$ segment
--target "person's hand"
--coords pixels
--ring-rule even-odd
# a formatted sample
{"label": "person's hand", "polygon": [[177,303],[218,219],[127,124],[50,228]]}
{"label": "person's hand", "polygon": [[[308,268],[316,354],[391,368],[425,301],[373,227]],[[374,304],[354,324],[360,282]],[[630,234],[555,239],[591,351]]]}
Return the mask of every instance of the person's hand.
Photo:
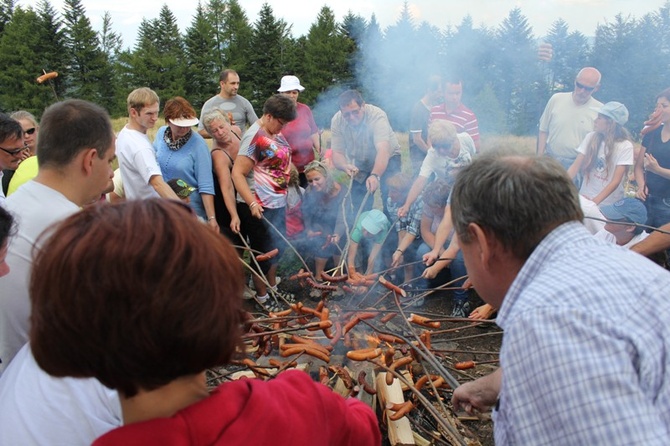
{"label": "person's hand", "polygon": [[[494,385],[491,381],[491,375],[473,381],[464,383],[455,389],[452,396],[452,403],[455,411],[462,409],[468,413],[473,414],[477,411],[481,412],[489,410],[496,403],[499,393],[499,386]],[[501,373],[500,369],[493,373]]]}
{"label": "person's hand", "polygon": [[407,216],[409,211],[409,206],[405,204],[399,208],[397,214],[399,218],[403,218]]}
{"label": "person's hand", "polygon": [[653,155],[647,152],[644,156],[644,167],[647,171],[658,174],[661,168],[658,162]]}
{"label": "person's hand", "polygon": [[467,318],[481,320],[488,319],[492,316],[495,310],[492,306],[488,304],[483,305],[478,307],[473,310]]}
{"label": "person's hand", "polygon": [[251,215],[256,218],[258,219],[262,219],[263,213],[264,210],[262,206],[256,202],[252,202],[257,204],[250,207]]}
{"label": "person's hand", "polygon": [[212,219],[208,219],[208,225],[210,228],[211,229],[217,233],[221,232],[220,231],[220,229],[218,223],[215,218],[210,218]]}
{"label": "person's hand", "polygon": [[351,164],[345,164],[343,170],[351,177],[355,176],[358,172],[359,171],[357,167],[355,165]]}
{"label": "person's hand", "polygon": [[379,186],[379,179],[378,177],[374,175],[370,175],[366,180],[366,187],[367,189],[371,194],[375,192]]}
{"label": "person's hand", "polygon": [[439,252],[434,249],[429,252],[423,255],[422,259],[424,264],[428,266],[432,265],[439,257]]}
{"label": "person's hand", "polygon": [[395,268],[396,267],[398,267],[401,263],[403,259],[403,252],[399,250],[397,250],[393,253],[392,257],[392,261],[391,266]]}
{"label": "person's hand", "polygon": [[646,184],[642,183],[644,184],[639,185],[636,194],[636,198],[641,199],[639,200],[645,201],[647,197],[648,193],[648,190]]}
{"label": "person's hand", "polygon": [[[437,263],[434,263],[434,264],[427,268],[422,272],[422,278],[427,279],[434,279],[443,268],[445,265],[444,266]],[[446,261],[444,262],[448,262],[450,261]]]}
{"label": "person's hand", "polygon": [[239,216],[235,215],[237,216],[231,217],[230,228],[233,232],[233,233],[238,234],[240,231],[240,221]]}

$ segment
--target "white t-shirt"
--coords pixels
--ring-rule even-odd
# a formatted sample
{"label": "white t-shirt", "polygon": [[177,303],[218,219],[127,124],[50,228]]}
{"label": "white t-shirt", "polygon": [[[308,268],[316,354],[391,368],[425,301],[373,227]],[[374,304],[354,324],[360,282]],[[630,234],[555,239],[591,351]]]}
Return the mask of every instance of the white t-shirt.
{"label": "white t-shirt", "polygon": [[79,207],[59,192],[33,180],[23,185],[6,199],[6,209],[14,215],[18,229],[16,234],[10,241],[6,262],[11,266],[9,274],[0,278],[0,357],[3,361],[0,365],[0,375],[4,370],[16,353],[28,341],[28,321],[30,313],[28,286],[32,264],[32,249],[36,241],[45,229],[79,211]]}
{"label": "white t-shirt", "polygon": [[547,133],[547,152],[556,156],[574,159],[577,155],[576,149],[587,133],[593,130],[593,124],[598,114],[596,110],[604,104],[592,97],[584,104],[580,105],[575,104],[571,92],[555,93],[548,102],[539,122],[539,131]]}
{"label": "white t-shirt", "polygon": [[[636,235],[628,242],[621,246],[625,248],[630,248],[636,244],[641,242],[649,236],[649,233],[643,231]],[[615,235],[604,229],[602,229],[593,236],[595,237],[615,244],[617,243]]]}
{"label": "white t-shirt", "polygon": [[[633,165],[634,161],[634,151],[632,143],[628,139],[614,144],[612,156],[611,157],[610,166],[606,166],[606,157],[604,145],[602,143],[598,150],[598,159],[596,165],[584,177],[580,191],[580,194],[590,199],[595,198],[612,180],[617,166],[623,165],[628,166]],[[612,193],[598,204],[601,205],[609,205],[624,198],[623,180]],[[591,132],[584,138],[577,151],[582,154],[586,154],[590,141],[596,132]]]}
{"label": "white t-shirt", "polygon": [[131,199],[142,199],[160,197],[154,189],[149,183],[151,177],[157,175],[161,176],[162,174],[156,159],[156,154],[152,145],[147,135],[138,131],[130,129],[126,125],[118,134],[116,142],[116,153],[119,163],[120,171],[126,198]]}
{"label": "white t-shirt", "polygon": [[35,360],[27,343],[17,354],[12,363],[0,379],[0,445],[38,446],[46,445],[88,446],[97,438],[107,432],[122,425],[121,408],[117,392],[107,388],[95,379],[55,378],[41,370]]}
{"label": "white t-shirt", "polygon": [[470,164],[476,152],[474,142],[470,135],[466,133],[458,133],[457,136],[460,143],[460,153],[454,158],[439,155],[435,149],[431,147],[428,150],[420,169],[419,175],[428,179],[434,173],[438,179],[445,179],[453,186],[456,175],[461,168]]}

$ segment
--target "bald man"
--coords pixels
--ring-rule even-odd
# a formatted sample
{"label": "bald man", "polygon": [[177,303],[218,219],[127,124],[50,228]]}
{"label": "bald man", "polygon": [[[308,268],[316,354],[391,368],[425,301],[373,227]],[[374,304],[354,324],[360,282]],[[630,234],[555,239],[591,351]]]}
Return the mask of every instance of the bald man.
{"label": "bald man", "polygon": [[571,165],[577,156],[577,148],[587,134],[593,130],[593,123],[597,115],[597,111],[603,104],[591,96],[600,89],[601,73],[593,67],[585,67],[578,72],[574,84],[574,90],[570,92],[556,93],[550,98],[540,119],[537,146],[537,151],[539,155],[545,154],[558,160],[567,170]]}

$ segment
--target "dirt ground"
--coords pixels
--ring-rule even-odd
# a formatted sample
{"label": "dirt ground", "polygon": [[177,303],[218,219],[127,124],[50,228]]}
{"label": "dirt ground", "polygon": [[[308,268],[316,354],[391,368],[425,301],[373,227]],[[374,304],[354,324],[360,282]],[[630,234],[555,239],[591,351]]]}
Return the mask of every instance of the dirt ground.
{"label": "dirt ground", "polygon": [[[497,359],[502,337],[501,330],[494,324],[489,323],[474,326],[466,321],[442,321],[439,331],[444,333],[432,334],[431,339],[433,353],[459,383],[463,383],[487,374],[496,369],[497,364],[481,364],[469,370],[456,370],[453,364],[463,361],[489,361]],[[331,311],[350,312],[372,307],[378,309],[385,308],[392,311],[398,311],[391,294],[380,291],[378,294],[372,293],[362,302],[360,296],[346,295],[325,301]],[[451,311],[451,297],[449,291],[439,291],[432,294],[426,298],[424,305],[419,308],[406,308],[407,315],[411,312],[434,318],[447,318]],[[486,413],[483,419],[462,420],[459,429],[465,438],[473,440],[471,444],[493,445],[492,424]],[[312,290],[303,283],[284,280],[278,288],[294,293],[298,301],[302,302],[307,306],[314,307],[318,303],[309,294]],[[419,409],[415,409],[408,417],[415,433],[423,429],[436,432],[437,427],[430,415]],[[397,317],[382,327],[376,320],[369,321],[381,329],[411,338],[411,334],[402,318]],[[337,345],[330,363],[347,362],[345,354],[347,347]],[[319,361],[311,361],[307,371],[311,373],[315,380],[319,380],[318,365],[324,365]],[[245,302],[246,309],[256,316],[260,315],[252,299]],[[450,411],[451,390],[446,390],[441,396],[446,406]],[[483,303],[472,291],[470,299],[470,309]],[[447,441],[437,441],[432,444],[452,444]],[[384,436],[387,429],[382,425],[381,429]],[[386,293],[386,298],[379,299]],[[378,409],[378,415],[383,418]],[[385,444],[389,444],[385,437]]]}

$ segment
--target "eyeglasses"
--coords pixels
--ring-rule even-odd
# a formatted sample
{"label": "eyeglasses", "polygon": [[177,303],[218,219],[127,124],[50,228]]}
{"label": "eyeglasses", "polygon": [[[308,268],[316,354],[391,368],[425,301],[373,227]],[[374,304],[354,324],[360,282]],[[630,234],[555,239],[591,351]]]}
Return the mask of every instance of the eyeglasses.
{"label": "eyeglasses", "polygon": [[276,117],[274,117],[276,121],[278,121],[281,126],[284,127],[287,123],[287,122],[283,120]]}
{"label": "eyeglasses", "polygon": [[21,148],[13,149],[7,149],[0,147],[0,151],[1,150],[8,154],[12,156],[16,156],[18,155],[25,150],[29,148],[27,147],[29,146],[25,145]]}
{"label": "eyeglasses", "polygon": [[342,117],[345,119],[349,119],[350,117],[354,117],[358,116],[361,111],[361,108],[357,108],[359,109],[349,111],[347,112],[342,112]]}
{"label": "eyeglasses", "polygon": [[582,89],[588,92],[592,92],[595,88],[596,87],[589,87],[584,85],[577,81],[575,81],[575,84],[576,88]]}
{"label": "eyeglasses", "polygon": [[35,133],[36,129],[35,126],[24,131],[24,134],[27,135],[31,135]]}

